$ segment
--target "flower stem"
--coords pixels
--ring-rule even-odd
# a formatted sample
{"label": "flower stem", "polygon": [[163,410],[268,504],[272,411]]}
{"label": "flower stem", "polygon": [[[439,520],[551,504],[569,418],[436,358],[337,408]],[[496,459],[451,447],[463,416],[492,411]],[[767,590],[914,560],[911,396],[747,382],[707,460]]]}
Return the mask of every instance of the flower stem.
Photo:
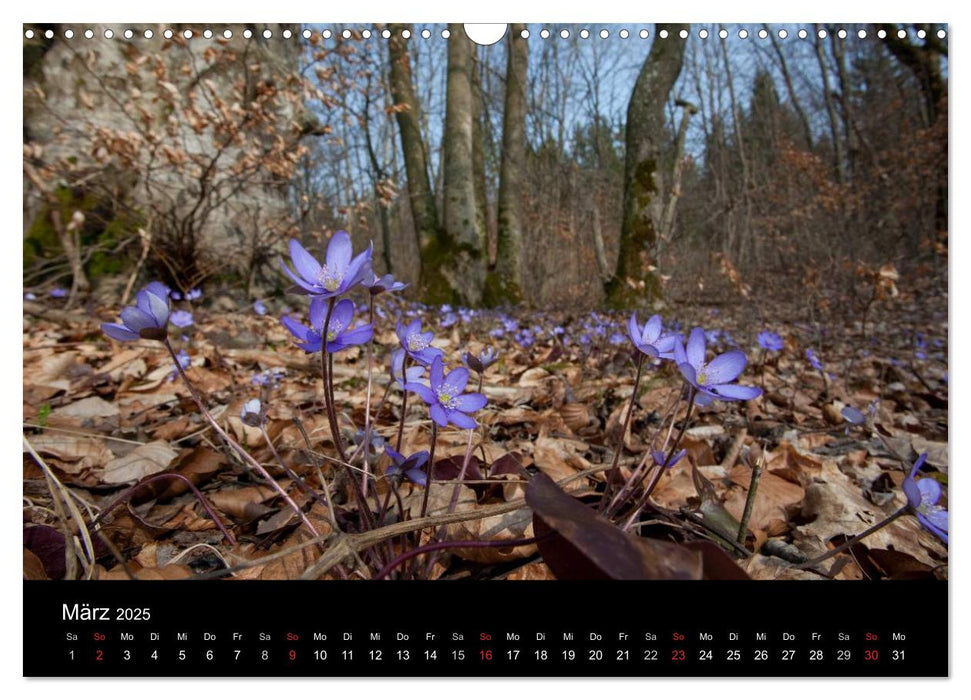
{"label": "flower stem", "polygon": [[533,544],[552,535],[554,531],[550,532],[540,536],[528,538],[510,540],[468,541],[454,541],[431,543],[421,546],[401,554],[393,560],[374,576],[372,580],[379,580],[387,576],[391,571],[404,562],[425,553],[452,548],[484,548],[497,547],[508,548]]}
{"label": "flower stem", "polygon": [[[373,330],[367,346],[367,383],[365,405],[364,450],[362,484],[363,494],[366,500],[370,487],[370,453],[371,409],[373,370]],[[374,295],[369,295],[368,322],[373,328],[374,302]]]}
{"label": "flower stem", "polygon": [[[624,440],[630,425],[632,418],[634,406],[636,402],[638,389],[642,373],[645,354],[638,351],[638,359],[634,387],[628,407],[627,413],[620,436],[618,445],[615,452],[611,467],[604,476],[607,478],[608,490],[611,482],[617,473],[618,466],[620,457],[624,447]],[[607,493],[605,489],[605,498]]]}
{"label": "flower stem", "polygon": [[815,558],[794,566],[793,568],[802,569],[811,568],[851,547],[865,538],[893,522],[900,517],[908,513],[910,509],[909,505],[905,505],[881,521],[877,523],[861,533],[849,539],[837,547]]}
{"label": "flower stem", "polygon": [[276,462],[284,471],[287,475],[303,492],[322,505],[329,507],[325,500],[299,476],[288,467],[286,465],[279,454],[266,430],[265,423],[260,426],[262,435],[268,446]]}
{"label": "flower stem", "polygon": [[403,387],[407,380],[408,358],[406,353],[402,362],[402,400],[400,420],[397,433],[395,450],[400,453],[403,435],[407,405],[407,401],[408,391]]}
{"label": "flower stem", "polygon": [[689,387],[689,393],[687,405],[687,411],[676,439],[664,458],[663,464],[658,465],[631,515],[626,522],[623,529],[629,528],[633,523],[647,504],[650,497],[675,452],[679,447],[687,428],[691,416],[695,398],[697,393],[694,387]]}
{"label": "flower stem", "polygon": [[135,484],[117,497],[103,508],[91,525],[95,525],[113,509],[132,496],[141,487],[156,481],[164,479],[175,479],[184,482],[192,492],[227,540],[232,546],[236,546],[236,540],[220,520],[207,500],[194,484],[184,475],[175,473],[164,473],[151,476]]}
{"label": "flower stem", "polygon": [[426,474],[426,483],[423,495],[420,516],[423,519],[426,515],[430,490],[433,480],[434,460],[437,437],[437,424],[432,420],[431,443],[428,464]]}
{"label": "flower stem", "polygon": [[223,440],[230,449],[236,453],[243,462],[247,464],[272,485],[272,486],[307,527],[316,539],[320,535],[301,510],[286,492],[255,458],[254,458],[221,428],[208,410],[197,391],[188,378],[169,340],[166,338],[163,342],[173,359],[184,384],[187,388],[204,417],[214,430]]}
{"label": "flower stem", "polygon": [[322,338],[321,347],[321,368],[324,396],[324,401],[333,440],[336,449],[342,461],[347,463],[347,457],[343,448],[332,390],[332,380],[329,369],[332,365],[329,360],[330,354],[327,350],[329,325],[334,307],[335,301],[332,297],[328,304],[328,308],[323,327],[321,331]]}

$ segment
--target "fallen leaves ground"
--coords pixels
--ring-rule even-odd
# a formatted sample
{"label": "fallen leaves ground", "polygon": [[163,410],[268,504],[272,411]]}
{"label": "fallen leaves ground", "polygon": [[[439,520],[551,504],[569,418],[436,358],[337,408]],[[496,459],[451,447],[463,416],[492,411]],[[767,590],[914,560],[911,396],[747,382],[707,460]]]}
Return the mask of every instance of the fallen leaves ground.
{"label": "fallen leaves ground", "polygon": [[[664,317],[715,331],[708,345],[745,349],[751,363],[742,380],[765,387],[764,397],[744,405],[718,404],[698,411],[684,439],[689,456],[662,477],[652,498],[657,518],[648,513],[636,528],[652,542],[718,542],[751,578],[821,578],[821,573],[792,568],[799,555],[813,557],[873,524],[906,503],[899,486],[918,453],[928,452],[928,476],[947,484],[947,298],[929,291],[889,302],[870,312],[865,338],[859,322],[835,314],[811,324],[801,306],[763,303],[757,312],[786,342],[781,353],[761,352],[754,339],[763,327],[749,302],[667,308]],[[115,319],[117,308],[77,309],[65,314],[46,303],[26,303],[23,328],[24,516],[24,577],[186,578],[231,568],[241,578],[288,579],[315,574],[335,540],[311,546],[294,513],[215,441],[158,343],[116,344],[101,335],[98,323]],[[581,313],[481,312],[402,305],[382,297],[377,322],[373,400],[376,433],[393,441],[401,408],[400,391],[388,387],[388,349],[394,347],[393,319],[399,312],[421,316],[451,365],[491,344],[498,348],[501,360],[484,374],[487,408],[478,413],[471,466],[457,494],[457,521],[442,527],[447,540],[519,540],[537,535],[525,490],[530,477],[543,473],[583,502],[594,503],[619,438],[633,385],[633,363],[621,315]],[[204,302],[191,307],[196,321],[177,342],[193,359],[189,375],[222,425],[277,477],[322,535],[343,536],[341,566],[327,568],[324,577],[374,574],[361,557],[356,533],[334,533],[346,526],[355,507],[350,490],[332,463],[333,441],[322,409],[319,364],[296,347],[276,317],[247,310],[225,311]],[[828,563],[823,573],[837,579],[947,577],[947,548],[907,515]],[[430,577],[553,578],[536,544],[501,548],[459,548],[440,552],[427,572]],[[665,365],[646,372],[620,464],[628,472],[635,467],[680,384],[675,369]],[[365,423],[366,353],[355,347],[337,357],[335,396],[347,438]],[[262,392],[268,406],[267,433],[287,466],[313,487],[330,486],[335,512],[301,492],[277,464],[260,431],[239,420],[242,403]],[[422,490],[405,482],[394,499],[383,476],[388,460],[378,450],[369,457],[377,498],[416,515]],[[440,430],[436,447],[436,479],[456,478],[469,437],[466,431]],[[402,454],[429,448],[430,425],[425,407],[409,400]],[[746,540],[740,545],[726,545],[744,507],[754,464],[764,465]],[[873,424],[881,439],[846,424],[839,412],[848,404],[865,412],[876,401]],[[446,512],[456,484],[439,482],[432,487],[430,514]],[[237,541],[230,545],[189,486],[200,490]],[[400,552],[401,534],[377,545],[386,556]],[[280,382],[270,391],[253,380],[276,373]],[[822,371],[812,368],[805,354],[810,346],[823,363]]]}

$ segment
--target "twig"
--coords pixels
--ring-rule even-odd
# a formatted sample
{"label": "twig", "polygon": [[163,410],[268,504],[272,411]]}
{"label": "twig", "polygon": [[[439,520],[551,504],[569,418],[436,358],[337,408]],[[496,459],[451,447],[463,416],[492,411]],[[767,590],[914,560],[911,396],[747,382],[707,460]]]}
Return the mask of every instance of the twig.
{"label": "twig", "polygon": [[[750,519],[754,506],[756,495],[765,463],[764,455],[760,455],[751,475],[750,483],[737,537],[737,541],[744,546],[746,537],[748,523]],[[744,435],[747,431],[743,429],[741,435]]]}

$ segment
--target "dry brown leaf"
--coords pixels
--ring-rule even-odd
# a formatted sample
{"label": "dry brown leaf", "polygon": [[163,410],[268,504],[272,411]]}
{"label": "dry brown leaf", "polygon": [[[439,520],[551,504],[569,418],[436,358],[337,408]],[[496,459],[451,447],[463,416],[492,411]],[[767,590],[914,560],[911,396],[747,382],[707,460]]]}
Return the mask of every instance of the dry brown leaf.
{"label": "dry brown leaf", "polygon": [[179,453],[166,442],[155,441],[138,447],[123,457],[118,457],[105,464],[100,477],[104,483],[117,484],[137,481],[145,477],[166,470]]}

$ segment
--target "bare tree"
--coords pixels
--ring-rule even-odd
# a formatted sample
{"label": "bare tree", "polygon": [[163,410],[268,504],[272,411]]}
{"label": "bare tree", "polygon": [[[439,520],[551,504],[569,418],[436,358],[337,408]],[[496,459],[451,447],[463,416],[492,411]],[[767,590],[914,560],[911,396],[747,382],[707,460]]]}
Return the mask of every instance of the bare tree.
{"label": "bare tree", "polygon": [[516,303],[522,299],[522,262],[523,242],[522,201],[526,159],[526,96],[528,61],[528,41],[520,36],[525,25],[511,24],[507,41],[507,62],[498,209],[498,227],[496,261],[488,275],[486,286],[486,303],[495,304],[505,301]]}
{"label": "bare tree", "polygon": [[[627,112],[624,194],[624,214],[618,259],[615,274],[605,287],[610,303],[621,305],[635,298],[658,296],[657,278],[650,272],[649,247],[655,243],[656,232],[651,209],[658,206],[657,198],[660,188],[660,171],[658,165],[664,134],[664,106],[682,67],[685,45],[678,33],[688,25],[656,25],[656,36],[635,84]],[[663,29],[668,29],[669,37],[662,39],[658,34]]]}
{"label": "bare tree", "polygon": [[472,82],[472,59],[474,43],[466,36],[462,24],[452,24],[448,44],[448,68],[446,94],[446,115],[444,133],[444,220],[449,256],[445,258],[423,260],[423,264],[440,265],[452,291],[461,302],[472,305],[480,303],[485,275],[485,232],[476,202],[473,145],[473,126],[474,112]]}

